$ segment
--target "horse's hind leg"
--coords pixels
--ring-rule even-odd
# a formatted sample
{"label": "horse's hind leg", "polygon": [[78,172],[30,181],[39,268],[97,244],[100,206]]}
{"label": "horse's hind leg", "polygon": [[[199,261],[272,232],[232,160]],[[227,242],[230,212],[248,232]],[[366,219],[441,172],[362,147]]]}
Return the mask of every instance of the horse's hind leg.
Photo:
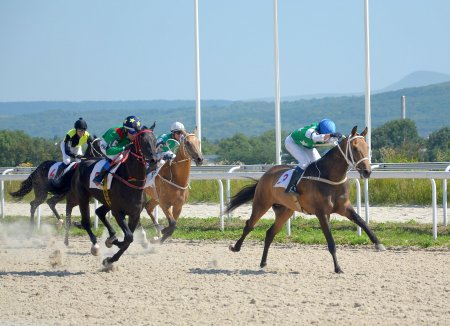
{"label": "horse's hind leg", "polygon": [[47,202],[48,205],[54,214],[58,222],[57,226],[62,226],[63,221],[56,209],[56,204],[61,201],[64,197],[66,195],[55,195],[48,199]]}
{"label": "horse's hind leg", "polygon": [[275,221],[273,225],[267,230],[265,240],[264,249],[260,265],[261,269],[267,265],[267,259],[269,248],[274,238],[278,232],[282,229],[286,222],[293,214],[293,210],[291,210],[286,207],[277,205],[276,207],[274,204],[273,209],[276,215]]}
{"label": "horse's hind leg", "polygon": [[47,192],[38,188],[34,188],[34,192],[35,198],[30,203],[30,229],[33,229],[34,225],[34,217],[36,209],[44,202],[47,196]]}
{"label": "horse's hind leg", "polygon": [[146,203],[145,208],[148,214],[152,220],[154,226],[157,234],[157,238],[161,238],[162,236],[162,232],[161,234],[162,228],[162,226],[158,223],[157,222],[155,217],[153,214],[155,208],[158,204],[158,201],[152,198]]}
{"label": "horse's hind leg", "polygon": [[332,256],[334,265],[335,272],[338,273],[343,273],[343,272],[339,265],[337,261],[336,252],[336,248],[334,239],[332,235],[329,221],[329,217],[322,213],[316,213],[317,218],[318,217],[320,225],[321,225],[322,232],[323,232],[327,241],[329,251]]}
{"label": "horse's hind leg", "polygon": [[246,237],[254,228],[254,227],[261,217],[267,212],[270,207],[270,204],[264,204],[264,201],[259,202],[259,201],[254,200],[252,208],[252,212],[250,218],[246,222],[241,237],[239,238],[234,246],[230,245],[229,249],[234,252],[239,252],[244,241]]}
{"label": "horse's hind leg", "polygon": [[346,208],[345,215],[348,219],[352,221],[363,229],[370,239],[374,244],[376,249],[380,251],[384,251],[385,247],[381,243],[374,233],[363,219],[358,215],[354,209],[351,206]]}

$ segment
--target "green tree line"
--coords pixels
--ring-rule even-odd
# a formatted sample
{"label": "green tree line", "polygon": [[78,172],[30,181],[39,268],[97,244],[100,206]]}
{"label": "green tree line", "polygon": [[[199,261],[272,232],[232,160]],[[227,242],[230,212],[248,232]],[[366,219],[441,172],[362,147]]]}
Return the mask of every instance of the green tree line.
{"label": "green tree line", "polygon": [[[379,127],[372,130],[372,162],[398,162],[437,161],[441,162],[450,161],[450,127],[444,127],[430,134],[427,139],[420,137],[415,122],[409,119],[389,121]],[[275,130],[269,130],[258,136],[247,136],[242,133],[238,133],[231,137],[212,142],[202,139],[202,149],[204,154],[217,155],[218,161],[223,164],[274,164],[276,160],[275,153]],[[0,130],[0,166],[6,167],[24,165],[36,166],[46,160],[61,160],[61,154],[59,145],[60,139],[55,138],[51,140],[38,137],[32,137],[21,131]],[[290,132],[282,131],[282,159],[284,163],[294,163],[295,159],[284,149],[284,139]]]}

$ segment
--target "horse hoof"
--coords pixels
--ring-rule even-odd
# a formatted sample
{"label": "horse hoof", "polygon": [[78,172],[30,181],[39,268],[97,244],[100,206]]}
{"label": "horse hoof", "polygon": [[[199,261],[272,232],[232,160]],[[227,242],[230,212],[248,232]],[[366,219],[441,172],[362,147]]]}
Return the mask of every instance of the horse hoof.
{"label": "horse hoof", "polygon": [[149,248],[149,244],[148,241],[143,241],[141,244],[144,249],[148,249]]}
{"label": "horse hoof", "polygon": [[379,251],[385,251],[386,249],[383,244],[379,243],[381,244],[376,244],[375,247],[376,250]]}
{"label": "horse hoof", "polygon": [[113,237],[110,237],[105,240],[105,244],[107,248],[111,248],[113,246],[113,242],[117,240],[116,236],[111,236]]}
{"label": "horse hoof", "polygon": [[100,248],[98,244],[94,244],[96,245],[92,245],[91,250],[91,254],[95,256],[98,256],[100,252]]}
{"label": "horse hoof", "polygon": [[57,224],[56,222],[56,227],[59,229],[63,226],[64,222],[62,219],[58,219]]}
{"label": "horse hoof", "polygon": [[160,244],[161,242],[161,241],[160,237],[154,237],[150,239],[150,243],[155,244]]}
{"label": "horse hoof", "polygon": [[104,267],[108,267],[113,264],[111,262],[110,264],[109,258],[105,258],[102,262],[102,264]]}
{"label": "horse hoof", "polygon": [[240,251],[236,249],[233,245],[229,245],[229,250],[233,252],[238,252]]}

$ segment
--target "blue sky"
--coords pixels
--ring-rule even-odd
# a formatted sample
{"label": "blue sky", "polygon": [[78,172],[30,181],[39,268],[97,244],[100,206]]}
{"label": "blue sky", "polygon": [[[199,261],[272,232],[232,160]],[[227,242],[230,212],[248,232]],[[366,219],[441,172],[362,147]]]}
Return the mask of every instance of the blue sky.
{"label": "blue sky", "polygon": [[[71,1],[49,0],[0,0],[0,101],[67,100],[71,101],[110,100],[195,99],[194,0],[139,0],[129,1],[107,0],[83,0]],[[364,0],[278,0],[280,81],[282,97],[310,94],[364,92]],[[199,0],[201,95],[202,99],[225,99],[236,100],[274,97],[274,73],[273,0]],[[450,74],[450,43],[447,38],[450,28],[450,0],[370,0],[371,90],[381,89],[418,70],[426,70]]]}

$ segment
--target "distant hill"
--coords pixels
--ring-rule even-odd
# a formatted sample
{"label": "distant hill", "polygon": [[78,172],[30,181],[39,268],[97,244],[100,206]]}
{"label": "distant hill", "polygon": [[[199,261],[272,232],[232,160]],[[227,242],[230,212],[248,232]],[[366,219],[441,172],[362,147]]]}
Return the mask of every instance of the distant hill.
{"label": "distant hill", "polygon": [[450,81],[450,75],[436,72],[426,71],[416,71],[406,76],[399,81],[387,87],[375,92],[379,93],[398,90],[406,88],[417,87],[425,86],[435,84],[442,83]]}
{"label": "distant hill", "polygon": [[[61,139],[79,116],[83,116],[88,123],[90,132],[100,135],[110,127],[121,123],[123,118],[132,114],[138,115],[147,125],[157,121],[156,134],[167,132],[171,123],[176,120],[182,121],[190,131],[195,127],[196,116],[195,101],[112,101],[108,102],[24,102],[0,103],[0,129],[21,130],[32,136]],[[372,128],[401,117],[401,96],[406,95],[406,117],[414,120],[422,137],[450,124],[450,82],[446,82],[427,86],[407,88],[399,90],[375,94],[371,97]],[[268,130],[274,130],[274,102],[260,101],[202,101],[201,113],[202,123],[202,136],[210,140],[215,140],[230,137],[237,133],[249,135],[258,135]],[[289,131],[325,117],[333,119],[342,133],[348,133],[355,124],[362,129],[365,124],[364,96],[342,96],[292,101],[282,101],[281,106],[281,124],[283,130]]]}

